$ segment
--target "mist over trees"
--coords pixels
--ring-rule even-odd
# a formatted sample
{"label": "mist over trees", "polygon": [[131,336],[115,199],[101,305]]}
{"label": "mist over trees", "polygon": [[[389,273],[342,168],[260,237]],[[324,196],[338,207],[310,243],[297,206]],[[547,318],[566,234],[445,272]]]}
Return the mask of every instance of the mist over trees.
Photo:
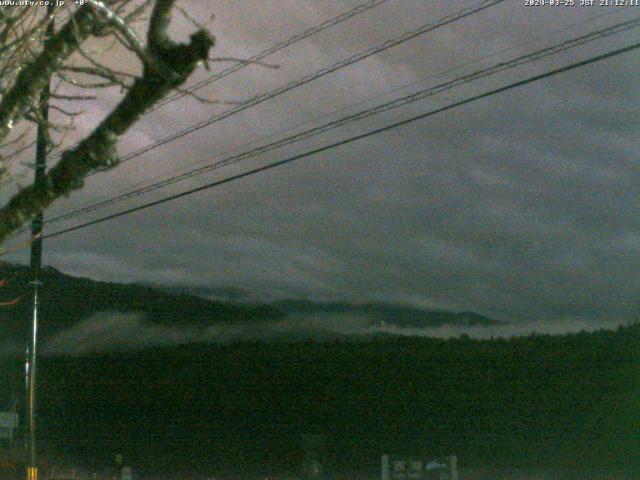
{"label": "mist over trees", "polygon": [[[331,466],[335,474],[361,472],[378,473],[380,453],[458,454],[461,466],[542,467],[568,472],[609,471],[637,472],[640,431],[638,363],[640,359],[638,324],[612,329],[557,336],[540,335],[496,340],[406,338],[380,334],[369,341],[241,342],[213,345],[197,344],[94,355],[48,357],[42,368],[42,381],[48,385],[41,393],[42,434],[48,448],[68,458],[91,459],[98,465],[108,463],[114,452],[123,450],[140,470],[164,472],[182,469],[210,474],[290,474],[300,468],[300,433],[323,433],[332,437]],[[12,371],[19,386],[20,360],[2,360],[4,380]]]}

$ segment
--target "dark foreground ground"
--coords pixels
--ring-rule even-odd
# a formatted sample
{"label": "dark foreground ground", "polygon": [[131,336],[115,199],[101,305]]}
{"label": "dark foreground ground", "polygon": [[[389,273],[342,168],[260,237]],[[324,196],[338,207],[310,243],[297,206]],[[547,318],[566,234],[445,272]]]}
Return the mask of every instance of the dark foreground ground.
{"label": "dark foreground ground", "polygon": [[[324,457],[333,478],[379,478],[381,454],[458,455],[463,479],[640,479],[640,329],[637,324],[613,331],[481,341],[462,338],[451,340],[381,337],[359,341],[244,343],[217,345],[191,345],[76,357],[43,357],[40,363],[39,444],[51,459],[101,472],[113,465],[117,452],[144,478],[297,478],[304,455],[301,434],[324,434],[328,439]],[[21,392],[22,362],[17,358],[0,361],[0,388]]]}

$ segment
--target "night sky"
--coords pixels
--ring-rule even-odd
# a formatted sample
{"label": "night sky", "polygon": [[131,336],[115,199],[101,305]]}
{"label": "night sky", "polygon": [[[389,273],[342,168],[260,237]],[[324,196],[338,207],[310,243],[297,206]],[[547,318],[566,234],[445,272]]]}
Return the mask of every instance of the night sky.
{"label": "night sky", "polygon": [[[241,300],[266,301],[278,298],[305,298],[322,301],[385,302],[476,313],[514,322],[558,322],[578,320],[613,325],[636,318],[640,301],[640,195],[637,133],[640,62],[633,52],[534,83],[272,170],[45,242],[45,262],[71,274],[97,279],[210,289],[235,287]],[[86,180],[85,189],[55,204],[44,216],[50,217],[227,156],[407,94],[640,15],[640,7],[533,7],[516,0],[498,5],[352,65]],[[479,4],[473,1],[390,0],[381,5],[263,60],[274,67],[252,65],[197,92],[221,103],[206,105],[191,97],[182,98],[146,115],[118,144],[123,155],[243,102],[415,28]],[[416,115],[557,67],[638,42],[640,31],[634,29],[449,91],[425,100],[99,211],[46,227],[47,233],[222,178]],[[226,1],[196,0],[181,3],[191,16],[208,25],[216,40],[213,56],[246,58],[357,5],[360,1],[264,0]],[[109,89],[87,104],[67,145],[89,132],[121,96],[118,89]],[[136,70],[135,62],[117,49],[96,54],[123,69]],[[185,38],[195,28],[177,12],[172,30],[176,39]],[[222,61],[198,70],[190,82],[201,80],[231,64]],[[4,259],[28,262],[28,251]],[[3,198],[16,190],[4,187]]]}

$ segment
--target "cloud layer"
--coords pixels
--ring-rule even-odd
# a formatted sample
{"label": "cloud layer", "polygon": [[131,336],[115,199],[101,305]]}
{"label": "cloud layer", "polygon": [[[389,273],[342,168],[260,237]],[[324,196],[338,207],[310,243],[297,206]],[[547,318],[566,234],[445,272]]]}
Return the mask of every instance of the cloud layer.
{"label": "cloud layer", "polygon": [[[290,297],[357,302],[378,301],[452,310],[470,310],[495,318],[528,323],[543,318],[549,329],[578,322],[615,324],[636,317],[640,303],[640,231],[638,169],[638,53],[632,53],[513,91],[282,168],[47,242],[45,261],[69,273],[101,279],[211,288],[234,286],[263,299]],[[597,7],[531,8],[518,1],[509,2],[373,57],[132,161],[112,172],[91,177],[84,191],[57,205],[49,216],[128,188],[145,179],[212,158],[219,153],[261,143],[259,139],[304,123],[314,125],[320,117],[332,118],[395,96],[389,91],[422,79],[424,83],[399,91],[404,94],[624,20],[624,11]],[[250,67],[200,92],[224,100],[245,100],[423,24],[476,4],[474,1],[392,1],[268,59],[281,69]],[[355,1],[310,2],[273,0],[224,2],[200,1],[183,2],[197,19],[217,14],[212,28],[218,40],[215,55],[246,57],[355,5]],[[639,33],[631,31],[483,81],[281,151],[165,190],[164,195],[380,126],[552,68],[632,43]],[[120,142],[123,153],[226,109],[185,98],[150,114]],[[141,326],[121,319],[116,323],[124,332]],[[184,36],[188,23],[179,20],[174,33]],[[152,343],[154,329],[145,327],[147,341]],[[184,333],[166,332],[177,339]],[[93,116],[105,110],[97,105]]]}

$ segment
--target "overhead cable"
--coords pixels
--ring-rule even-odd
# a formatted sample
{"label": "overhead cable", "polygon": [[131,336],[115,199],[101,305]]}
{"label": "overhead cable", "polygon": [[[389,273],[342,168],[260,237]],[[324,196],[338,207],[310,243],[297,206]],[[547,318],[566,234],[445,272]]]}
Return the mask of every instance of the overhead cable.
{"label": "overhead cable", "polygon": [[382,133],[401,127],[432,116],[504,92],[566,72],[617,56],[640,48],[640,42],[621,48],[578,62],[521,80],[465,99],[394,123],[317,148],[247,171],[188,190],[93,220],[45,235],[44,239],[53,238],[98,224],[155,206],[162,204],[244,178],[262,172],[266,171],[321,153]]}
{"label": "overhead cable", "polygon": [[347,125],[427,98],[492,75],[563,52],[567,50],[629,30],[640,27],[640,16],[638,18],[587,34],[513,59],[505,62],[500,62],[492,66],[422,90],[364,110],[284,138],[191,170],[111,198],[88,205],[53,217],[48,220],[47,224],[55,223],[113,205],[121,202],[209,172],[309,138],[343,127]]}

